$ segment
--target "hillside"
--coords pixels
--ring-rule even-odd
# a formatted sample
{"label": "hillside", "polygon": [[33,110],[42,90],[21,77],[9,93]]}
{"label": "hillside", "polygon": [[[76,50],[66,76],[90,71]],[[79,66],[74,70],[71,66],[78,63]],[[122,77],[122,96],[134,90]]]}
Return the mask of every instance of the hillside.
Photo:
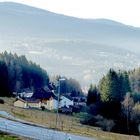
{"label": "hillside", "polygon": [[[100,128],[83,125],[81,125],[79,121],[84,117],[85,117],[84,114],[79,114],[72,116],[65,115],[61,114],[59,117],[60,121],[60,130],[65,132],[67,133],[71,133],[85,136],[92,137],[97,137],[101,139],[118,140],[127,140],[125,139],[137,140],[138,138],[137,136],[129,135],[117,134],[115,133],[102,131],[98,130]],[[36,110],[34,109],[27,109],[17,108],[13,106],[14,98],[2,98],[5,102],[5,104],[0,104],[0,110],[3,110],[3,112],[5,111],[17,118],[33,123],[37,125],[42,125],[50,129],[54,129],[56,124],[55,125],[56,114],[52,112]],[[61,123],[62,122],[64,123]]]}
{"label": "hillside", "polygon": [[24,54],[28,58],[38,63],[49,72],[49,74],[55,75],[58,74],[64,75],[75,78],[81,81],[82,86],[88,85],[92,82],[98,81],[105,72],[111,67],[118,69],[131,69],[139,66],[139,55],[140,51],[139,47],[140,41],[140,29],[125,25],[114,21],[103,19],[82,19],[64,16],[65,15],[60,15],[43,10],[16,3],[2,2],[1,1],[0,6],[0,51],[6,50],[20,54]]}
{"label": "hillside", "polygon": [[18,56],[15,54],[4,52],[5,53],[0,54],[0,96],[4,97],[8,97],[12,96],[11,92],[12,94],[14,92],[19,93],[26,89],[30,90],[34,90],[42,87],[47,85],[49,81],[49,77],[46,71],[44,70],[38,65],[32,62],[27,60],[25,56]]}

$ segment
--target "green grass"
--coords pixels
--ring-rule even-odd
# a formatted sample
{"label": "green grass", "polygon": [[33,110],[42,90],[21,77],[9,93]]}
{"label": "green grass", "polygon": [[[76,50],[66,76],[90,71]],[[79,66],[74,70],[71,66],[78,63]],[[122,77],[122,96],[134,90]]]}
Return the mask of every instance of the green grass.
{"label": "green grass", "polygon": [[5,133],[1,132],[0,133],[0,140],[20,140],[18,137],[9,135]]}

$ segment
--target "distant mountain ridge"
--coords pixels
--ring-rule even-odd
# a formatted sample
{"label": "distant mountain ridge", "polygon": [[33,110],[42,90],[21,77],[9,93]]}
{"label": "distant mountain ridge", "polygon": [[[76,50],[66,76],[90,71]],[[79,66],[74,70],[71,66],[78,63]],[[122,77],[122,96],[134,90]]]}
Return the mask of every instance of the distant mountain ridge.
{"label": "distant mountain ridge", "polygon": [[[122,46],[126,48],[128,48],[125,46],[128,46],[132,48],[132,44],[138,51],[138,44],[136,43],[140,43],[139,39],[140,37],[140,28],[136,28],[129,26],[127,26],[123,24],[109,20],[103,19],[81,19],[72,17],[68,17],[63,15],[56,14],[51,12],[39,9],[24,5],[15,3],[3,2],[5,3],[0,3],[0,16],[1,20],[0,29],[2,35],[7,34],[14,36],[23,36],[21,37],[27,36],[31,37],[58,38],[84,39],[91,40],[96,43],[111,45]],[[126,40],[126,37],[132,40]]]}
{"label": "distant mountain ridge", "polygon": [[57,74],[66,75],[66,76],[75,78],[81,81],[82,86],[88,85],[92,82],[97,82],[100,78],[109,68],[122,69],[131,69],[140,66],[139,60],[140,46],[140,28],[137,28],[130,26],[125,25],[121,23],[110,20],[104,19],[83,19],[56,14],[51,12],[36,8],[21,4],[14,3],[8,2],[0,2],[0,50],[1,52],[5,50],[18,53],[19,54],[24,54],[30,59],[40,64],[44,68],[52,75]]}

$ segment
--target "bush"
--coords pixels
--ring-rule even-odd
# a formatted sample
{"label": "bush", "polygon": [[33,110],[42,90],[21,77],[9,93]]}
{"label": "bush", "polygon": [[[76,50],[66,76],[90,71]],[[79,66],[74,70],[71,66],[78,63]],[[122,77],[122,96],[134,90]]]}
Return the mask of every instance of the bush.
{"label": "bush", "polygon": [[87,124],[88,125],[100,127],[102,130],[108,131],[112,131],[113,127],[114,129],[115,124],[113,120],[107,119],[100,115],[96,115],[98,116],[92,116],[88,119],[84,121],[83,120],[83,124]]}
{"label": "bush", "polygon": [[88,109],[89,114],[96,115],[97,115],[99,107],[98,109],[98,106],[95,104],[91,104],[89,107],[89,111]]}
{"label": "bush", "polygon": [[45,106],[41,106],[42,111],[46,110],[45,109]]}
{"label": "bush", "polygon": [[4,100],[2,99],[0,99],[0,104],[4,104]]}
{"label": "bush", "polygon": [[115,125],[114,121],[113,120],[109,120],[104,118],[103,119],[96,122],[95,124],[100,127],[104,130],[107,131],[111,131]]}

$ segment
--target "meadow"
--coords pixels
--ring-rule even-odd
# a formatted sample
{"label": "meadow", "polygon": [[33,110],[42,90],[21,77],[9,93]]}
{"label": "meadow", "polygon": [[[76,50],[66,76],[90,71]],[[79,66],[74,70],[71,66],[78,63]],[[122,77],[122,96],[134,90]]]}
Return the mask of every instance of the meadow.
{"label": "meadow", "polygon": [[[102,131],[100,128],[83,125],[80,122],[80,120],[85,116],[82,114],[75,114],[71,116],[67,115],[64,115],[59,113],[58,119],[57,128],[56,127],[56,113],[45,110],[45,111],[34,109],[28,109],[18,108],[13,106],[13,102],[16,100],[13,98],[0,97],[6,102],[4,104],[0,104],[0,109],[1,111],[5,111],[9,113],[15,117],[25,120],[32,123],[34,125],[38,125],[52,129],[57,129],[59,131],[63,131],[67,133],[71,133],[85,136],[94,137],[100,140],[139,140],[139,137],[137,136],[130,135],[126,135],[109,132]],[[13,140],[15,139],[10,139]]]}

